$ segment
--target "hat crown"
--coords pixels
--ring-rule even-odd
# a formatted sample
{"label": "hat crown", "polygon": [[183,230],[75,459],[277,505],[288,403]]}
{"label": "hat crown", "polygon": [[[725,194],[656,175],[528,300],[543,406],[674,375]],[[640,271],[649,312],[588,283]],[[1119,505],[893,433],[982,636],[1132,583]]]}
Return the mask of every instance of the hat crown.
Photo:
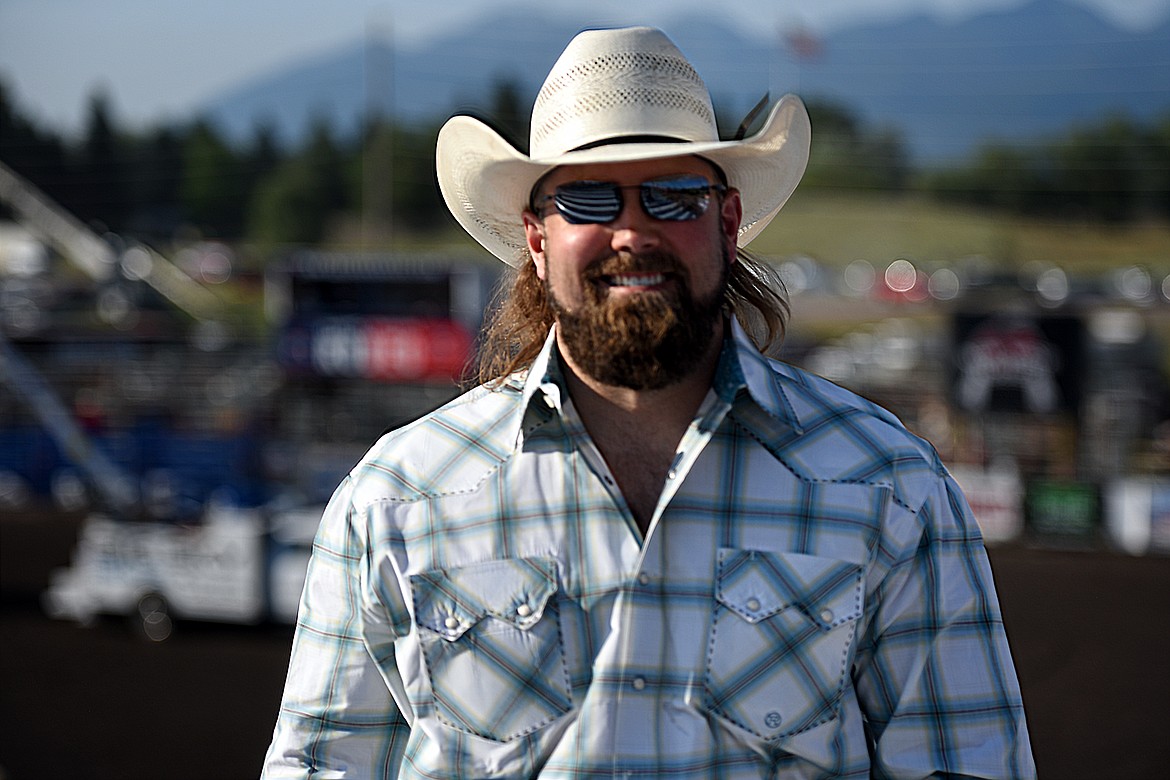
{"label": "hat crown", "polygon": [[552,158],[570,151],[625,137],[649,136],[689,142],[717,141],[718,133],[710,96],[704,82],[675,44],[662,31],[647,26],[614,30],[590,30],[576,36],[558,59],[539,92],[532,112],[530,150],[533,159]]}

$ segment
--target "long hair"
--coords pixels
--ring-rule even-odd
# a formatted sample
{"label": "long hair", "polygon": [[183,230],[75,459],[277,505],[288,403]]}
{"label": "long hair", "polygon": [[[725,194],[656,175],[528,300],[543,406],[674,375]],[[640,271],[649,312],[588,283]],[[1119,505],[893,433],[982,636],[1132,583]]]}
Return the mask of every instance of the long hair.
{"label": "long hair", "polygon": [[[527,256],[510,278],[506,278],[488,317],[482,337],[474,377],[480,384],[495,384],[517,371],[528,368],[541,350],[554,321],[554,316],[543,281],[537,276],[534,263]],[[736,316],[759,351],[767,355],[783,341],[790,308],[782,281],[771,266],[739,247],[736,262],[730,265],[724,307]]]}

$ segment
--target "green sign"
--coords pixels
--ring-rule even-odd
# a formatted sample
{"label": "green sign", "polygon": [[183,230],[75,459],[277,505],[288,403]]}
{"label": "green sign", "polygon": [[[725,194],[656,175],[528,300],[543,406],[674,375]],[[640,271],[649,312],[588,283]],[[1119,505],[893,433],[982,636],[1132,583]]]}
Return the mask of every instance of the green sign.
{"label": "green sign", "polygon": [[1096,534],[1099,522],[1099,500],[1096,486],[1082,483],[1045,481],[1030,484],[1027,494],[1027,525],[1034,534],[1043,537],[1057,537],[1065,539],[1088,540]]}

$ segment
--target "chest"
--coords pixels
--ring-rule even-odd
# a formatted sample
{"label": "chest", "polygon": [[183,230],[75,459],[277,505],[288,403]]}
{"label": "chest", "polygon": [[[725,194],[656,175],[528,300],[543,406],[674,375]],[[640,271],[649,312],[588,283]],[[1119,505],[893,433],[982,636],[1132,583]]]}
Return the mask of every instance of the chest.
{"label": "chest", "polygon": [[[607,736],[597,754],[612,757],[617,743],[634,734],[633,751],[656,744],[644,736],[669,698],[671,711],[694,718],[695,738],[709,734],[711,722],[725,722],[739,734],[745,727],[767,741],[814,725],[839,691],[862,610],[867,533],[855,514],[838,517],[832,506],[864,504],[872,486],[834,486],[818,511],[806,485],[769,457],[743,453],[730,471],[728,456],[697,461],[671,496],[654,531],[640,545],[601,474],[581,463],[540,456],[516,463],[472,493],[440,496],[416,504],[379,507],[396,532],[382,533],[377,557],[387,556],[404,598],[394,621],[399,639],[395,654],[418,719],[433,718],[454,730],[506,742],[564,720],[563,715],[576,707],[590,721],[588,702],[603,703],[589,734]],[[515,702],[502,712],[485,703]],[[620,696],[621,709],[608,706]]]}
{"label": "chest", "polygon": [[677,458],[673,445],[662,445],[657,447],[618,446],[610,448],[603,456],[622,496],[634,517],[643,535],[646,535],[672,466]]}

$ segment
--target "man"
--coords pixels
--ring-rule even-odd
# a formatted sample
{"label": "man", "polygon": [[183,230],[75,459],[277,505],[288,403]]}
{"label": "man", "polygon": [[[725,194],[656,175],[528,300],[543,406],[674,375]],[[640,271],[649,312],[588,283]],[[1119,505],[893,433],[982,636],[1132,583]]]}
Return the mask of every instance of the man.
{"label": "man", "polygon": [[484,247],[519,269],[514,288],[489,329],[480,388],[379,441],[337,490],[324,516],[306,583],[282,708],[265,768],[268,777],[568,778],[974,777],[1026,777],[1034,774],[1022,704],[982,542],[963,497],[932,450],[881,409],[816,377],[765,358],[758,347],[782,331],[786,307],[761,266],[742,253],[794,190],[807,160],[810,126],[800,101],[786,96],[750,138],[719,142],[707,90],[681,53],[659,30],[635,29],[582,32],[560,56],[535,102],[529,158],[477,121],[457,116],[440,133],[437,152],[439,184],[455,217]]}

